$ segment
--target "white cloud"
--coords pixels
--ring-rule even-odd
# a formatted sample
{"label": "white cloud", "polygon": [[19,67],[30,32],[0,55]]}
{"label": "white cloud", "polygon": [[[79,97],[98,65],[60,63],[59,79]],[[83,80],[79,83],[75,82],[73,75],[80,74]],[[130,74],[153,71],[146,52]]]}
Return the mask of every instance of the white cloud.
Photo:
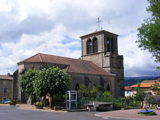
{"label": "white cloud", "polygon": [[134,32],[119,38],[119,53],[123,55],[124,55],[124,59],[125,75],[128,76],[137,76],[144,75],[142,76],[153,75],[159,75],[159,71],[157,69],[156,71],[156,66],[158,66],[159,65],[155,63],[153,58],[149,52],[145,51],[143,51],[139,48],[138,48],[136,43],[137,37],[137,32]]}
{"label": "white cloud", "polygon": [[16,63],[39,52],[41,52],[55,55],[72,57],[79,58],[81,55],[80,47],[81,45],[80,41],[79,36],[83,35],[87,33],[95,31],[97,28],[96,21],[97,17],[100,17],[102,21],[102,27],[108,31],[116,33],[120,35],[119,40],[119,53],[124,55],[125,75],[128,76],[133,76],[144,75],[149,73],[153,73],[155,64],[152,57],[148,52],[142,51],[138,48],[135,42],[137,38],[137,29],[142,23],[144,18],[150,15],[146,13],[145,9],[148,4],[146,0],[137,1],[133,0],[126,0],[122,1],[116,0],[73,0],[17,0],[1,0],[0,5],[0,57],[0,73],[6,73],[10,71],[14,71],[16,68]]}

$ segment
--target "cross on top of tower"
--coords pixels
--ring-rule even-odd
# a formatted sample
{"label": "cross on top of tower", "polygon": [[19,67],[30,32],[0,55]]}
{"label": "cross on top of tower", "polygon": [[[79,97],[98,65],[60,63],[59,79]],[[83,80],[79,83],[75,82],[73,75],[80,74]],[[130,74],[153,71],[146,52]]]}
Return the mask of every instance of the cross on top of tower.
{"label": "cross on top of tower", "polygon": [[101,22],[100,17],[98,17],[97,20],[98,30],[102,29],[101,28],[101,24],[102,20]]}

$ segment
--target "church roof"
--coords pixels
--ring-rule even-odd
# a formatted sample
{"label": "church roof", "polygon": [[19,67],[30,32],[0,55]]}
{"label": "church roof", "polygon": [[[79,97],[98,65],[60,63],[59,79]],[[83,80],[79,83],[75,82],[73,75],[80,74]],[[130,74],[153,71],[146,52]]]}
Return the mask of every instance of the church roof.
{"label": "church roof", "polygon": [[13,80],[13,77],[9,75],[0,75],[0,79],[3,80]]}
{"label": "church roof", "polygon": [[112,76],[112,74],[99,67],[95,64],[93,62],[79,59],[75,59],[66,57],[62,57],[58,56],[45,54],[39,53],[22,61],[17,64],[30,63],[43,63],[60,64],[66,65],[68,66],[67,68],[67,72],[74,73],[79,73],[90,74],[101,75]]}

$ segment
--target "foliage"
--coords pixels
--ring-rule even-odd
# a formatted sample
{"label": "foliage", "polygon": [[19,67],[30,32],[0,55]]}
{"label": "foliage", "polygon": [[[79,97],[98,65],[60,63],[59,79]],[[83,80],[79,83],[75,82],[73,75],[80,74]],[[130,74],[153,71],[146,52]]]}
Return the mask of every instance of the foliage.
{"label": "foliage", "polygon": [[53,96],[60,96],[64,94],[65,94],[65,93],[68,88],[70,84],[70,79],[69,75],[62,70],[58,68],[50,68],[46,69],[42,69],[39,74],[38,78],[34,81],[34,86],[35,94],[40,97],[44,96],[49,95],[49,104],[51,105],[49,105],[51,108],[52,100]]}
{"label": "foliage", "polygon": [[139,108],[140,104],[140,102],[135,100],[134,97],[129,96],[129,97],[115,98],[113,102],[114,104],[114,109],[122,109],[120,108],[128,109],[135,108]]}
{"label": "foliage", "polygon": [[98,97],[99,97],[101,92],[100,91],[98,88],[99,87],[93,86],[92,86],[89,92],[90,92],[90,99],[93,100],[94,100]]}
{"label": "foliage", "polygon": [[136,93],[134,97],[135,100],[138,101],[143,102],[144,98],[145,98],[145,94],[143,89],[139,88],[141,87],[139,86],[136,88],[135,89]]}
{"label": "foliage", "polygon": [[36,108],[39,109],[43,109],[43,103],[41,102],[36,102],[35,105]]}
{"label": "foliage", "polygon": [[147,11],[151,13],[151,17],[145,20],[146,21],[142,24],[140,28],[138,28],[139,33],[138,34],[138,38],[137,42],[139,47],[145,49],[146,49],[150,52],[151,52],[154,57],[155,57],[157,62],[160,62],[160,33],[159,35],[160,31],[160,8],[159,10],[160,6],[160,1],[158,0],[148,0],[149,4],[150,4],[148,8],[147,7]]}
{"label": "foliage", "polygon": [[100,87],[93,86],[89,88],[88,89],[85,85],[81,84],[83,85],[80,85],[79,91],[80,101],[86,103],[89,101],[92,101],[97,100],[101,95],[102,97],[102,93],[103,93],[100,89]]}
{"label": "foliage", "polygon": [[[115,98],[112,96],[111,92],[107,91],[102,92],[102,91],[94,86],[91,88],[87,88],[86,86],[82,85],[80,85],[79,93],[80,97],[80,100],[82,103],[86,103],[90,101],[108,102],[109,102],[113,103],[113,107],[114,109],[118,109],[125,108],[123,109],[136,108],[140,108],[141,104],[141,101],[137,101],[138,100],[134,98],[136,97],[131,96],[127,97]],[[94,96],[97,95],[96,97]],[[139,96],[138,99],[139,100]]]}
{"label": "foliage", "polygon": [[52,67],[53,68],[47,68],[40,70],[29,70],[25,72],[22,76],[22,79],[20,80],[20,84],[23,91],[27,93],[29,94],[27,95],[35,95],[40,98],[40,97],[48,95],[51,97],[50,100],[51,102],[53,96],[60,96],[64,95],[70,84],[70,78],[68,74],[62,70],[61,69]]}
{"label": "foliage", "polygon": [[38,106],[43,106],[43,103],[41,102],[36,102],[35,105]]}
{"label": "foliage", "polygon": [[17,101],[15,100],[10,100],[12,101],[8,104],[12,105],[16,105],[17,103]]}
{"label": "foliage", "polygon": [[79,92],[80,101],[84,103],[87,103],[89,100],[90,92],[88,88],[84,85],[82,85],[84,84],[80,85]]}
{"label": "foliage", "polygon": [[154,83],[156,84],[152,85],[151,89],[157,94],[155,95],[160,95],[160,84],[156,82]]}
{"label": "foliage", "polygon": [[104,97],[112,97],[112,96],[111,92],[107,91],[104,91],[102,95]]}
{"label": "foliage", "polygon": [[23,73],[20,81],[20,85],[22,90],[23,91],[29,95],[34,95],[34,93],[33,82],[37,79],[38,75],[38,71],[36,70],[30,70],[26,71],[24,74]]}
{"label": "foliage", "polygon": [[41,97],[42,96],[49,94],[51,96],[58,96],[64,94],[65,94],[65,93],[68,88],[70,83],[70,79],[69,75],[62,70],[58,68],[47,68],[49,69],[45,69],[41,70],[41,71],[38,78],[34,83],[34,87],[36,95]]}

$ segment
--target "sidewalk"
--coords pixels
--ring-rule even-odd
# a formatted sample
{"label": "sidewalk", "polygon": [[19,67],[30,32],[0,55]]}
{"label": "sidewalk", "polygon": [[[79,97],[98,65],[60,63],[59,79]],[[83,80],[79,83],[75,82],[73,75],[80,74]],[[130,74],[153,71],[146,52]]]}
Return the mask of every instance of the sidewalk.
{"label": "sidewalk", "polygon": [[160,120],[160,110],[153,110],[158,114],[155,116],[146,116],[138,114],[137,113],[142,109],[134,109],[130,110],[121,110],[113,111],[98,113],[94,115],[100,117],[101,117],[105,119],[110,118],[117,118],[121,119],[119,118],[126,120]]}
{"label": "sidewalk", "polygon": [[[44,109],[36,109],[34,105],[22,104],[18,104],[15,106],[19,109],[28,110],[40,111],[45,112],[65,112],[67,111],[63,111],[61,110],[57,111],[47,108],[49,107],[44,107]],[[8,104],[0,104],[0,106],[11,106]]]}

